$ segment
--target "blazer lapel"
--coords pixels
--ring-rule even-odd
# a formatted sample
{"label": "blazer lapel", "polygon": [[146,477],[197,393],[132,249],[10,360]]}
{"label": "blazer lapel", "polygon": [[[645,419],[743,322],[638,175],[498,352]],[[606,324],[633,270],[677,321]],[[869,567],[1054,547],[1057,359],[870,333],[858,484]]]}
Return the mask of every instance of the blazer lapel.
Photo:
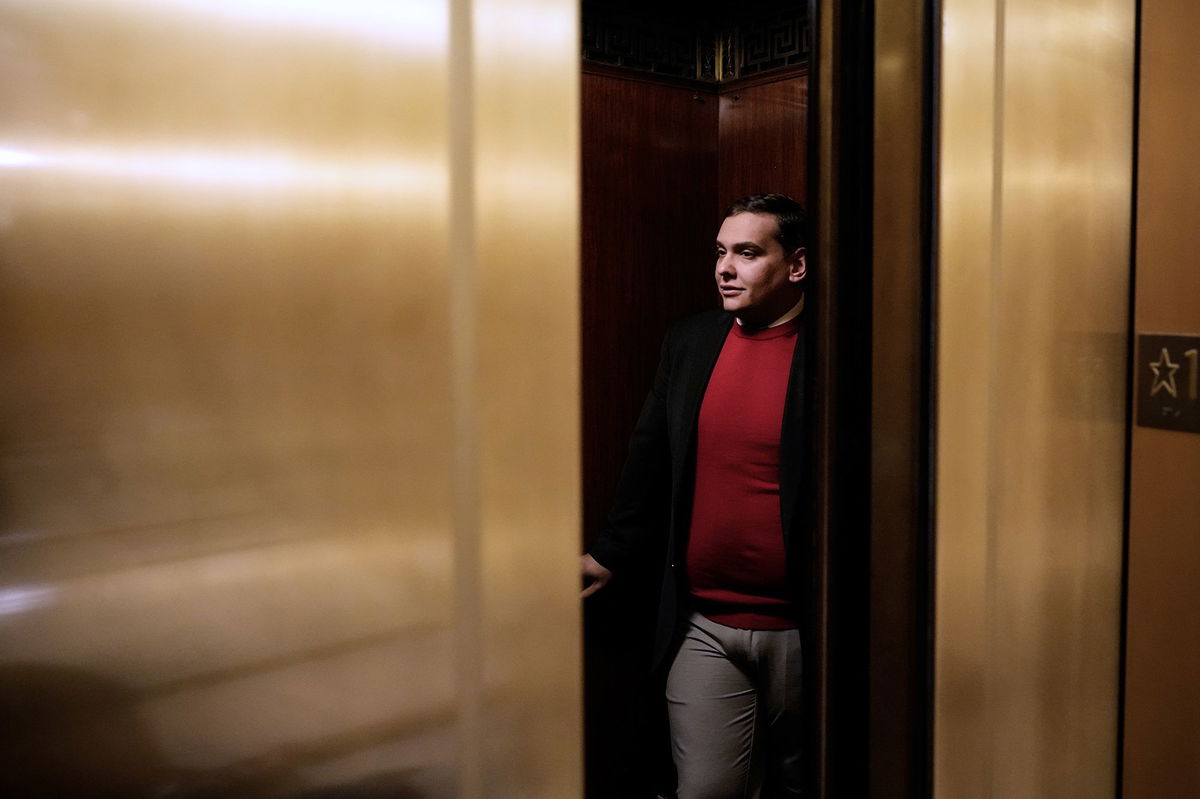
{"label": "blazer lapel", "polygon": [[[693,469],[696,431],[701,401],[733,320],[732,315],[722,314],[715,317],[712,323],[694,332],[681,346],[677,354],[682,371],[680,378],[680,389],[671,412],[672,421],[675,426],[671,437],[673,442],[673,472],[672,480],[674,500],[679,503],[686,498],[690,501],[690,485],[687,478]],[[689,507],[676,506],[676,520],[686,518]]]}
{"label": "blazer lapel", "polygon": [[681,426],[679,439],[683,444],[682,452],[689,453],[693,450],[700,407],[708,383],[733,321],[732,315],[724,315],[717,318],[714,324],[696,336],[691,355],[686,361],[689,367],[684,379],[680,408],[677,419]]}
{"label": "blazer lapel", "polygon": [[806,382],[805,357],[805,335],[806,325],[802,322],[797,336],[785,402],[784,416],[781,431],[780,454],[780,489],[781,517],[785,545],[788,545],[795,517],[798,500],[803,488],[805,451],[805,386]]}

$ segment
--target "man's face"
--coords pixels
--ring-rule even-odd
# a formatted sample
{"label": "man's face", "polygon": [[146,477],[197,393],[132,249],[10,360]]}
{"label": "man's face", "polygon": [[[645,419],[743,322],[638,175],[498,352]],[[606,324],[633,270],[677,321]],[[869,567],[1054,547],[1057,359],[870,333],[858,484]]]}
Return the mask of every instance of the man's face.
{"label": "man's face", "polygon": [[805,261],[803,249],[787,254],[776,237],[777,221],[773,215],[745,212],[726,217],[717,236],[715,278],[726,311],[732,313],[744,322],[756,326],[770,324],[791,309],[799,299],[798,287],[805,274]]}

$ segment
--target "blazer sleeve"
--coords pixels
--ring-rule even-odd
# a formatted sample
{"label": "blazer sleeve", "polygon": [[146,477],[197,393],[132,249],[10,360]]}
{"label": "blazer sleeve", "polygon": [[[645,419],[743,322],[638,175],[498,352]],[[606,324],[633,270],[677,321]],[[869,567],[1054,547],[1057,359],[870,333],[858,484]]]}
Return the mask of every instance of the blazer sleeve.
{"label": "blazer sleeve", "polygon": [[621,571],[631,561],[643,555],[655,545],[664,543],[669,522],[671,486],[671,464],[667,401],[672,369],[671,332],[664,340],[654,381],[645,401],[630,440],[628,452],[617,486],[603,533],[591,546],[590,553],[595,560],[615,573]]}

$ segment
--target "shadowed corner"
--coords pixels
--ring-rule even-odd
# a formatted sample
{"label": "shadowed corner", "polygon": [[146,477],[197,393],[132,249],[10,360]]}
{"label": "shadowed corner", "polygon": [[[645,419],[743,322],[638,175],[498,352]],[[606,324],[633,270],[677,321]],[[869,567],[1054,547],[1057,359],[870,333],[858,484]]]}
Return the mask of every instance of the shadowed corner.
{"label": "shadowed corner", "polygon": [[100,797],[164,795],[181,777],[169,765],[137,717],[132,692],[115,682],[78,669],[27,663],[0,664],[0,712],[4,721],[0,733],[0,795],[28,797]]}
{"label": "shadowed corner", "polygon": [[339,783],[313,787],[297,768],[307,758],[257,758],[235,767],[209,770],[192,770],[173,767],[137,715],[137,694],[118,682],[78,669],[32,663],[8,663],[0,666],[0,797],[89,799],[96,797],[178,797],[186,799],[215,799],[234,796],[250,799],[445,799],[454,795],[454,775],[443,769],[402,769]]}

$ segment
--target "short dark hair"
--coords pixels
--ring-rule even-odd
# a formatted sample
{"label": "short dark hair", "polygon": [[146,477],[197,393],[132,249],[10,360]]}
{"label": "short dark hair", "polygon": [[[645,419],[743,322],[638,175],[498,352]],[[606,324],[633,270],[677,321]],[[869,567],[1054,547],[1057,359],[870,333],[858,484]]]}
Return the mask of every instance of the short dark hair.
{"label": "short dark hair", "polygon": [[776,219],[778,230],[776,237],[786,252],[791,253],[798,249],[806,246],[808,236],[807,225],[807,214],[803,206],[795,200],[785,195],[772,193],[749,195],[734,201],[728,208],[724,216],[728,217],[741,213],[755,213],[772,215]]}

